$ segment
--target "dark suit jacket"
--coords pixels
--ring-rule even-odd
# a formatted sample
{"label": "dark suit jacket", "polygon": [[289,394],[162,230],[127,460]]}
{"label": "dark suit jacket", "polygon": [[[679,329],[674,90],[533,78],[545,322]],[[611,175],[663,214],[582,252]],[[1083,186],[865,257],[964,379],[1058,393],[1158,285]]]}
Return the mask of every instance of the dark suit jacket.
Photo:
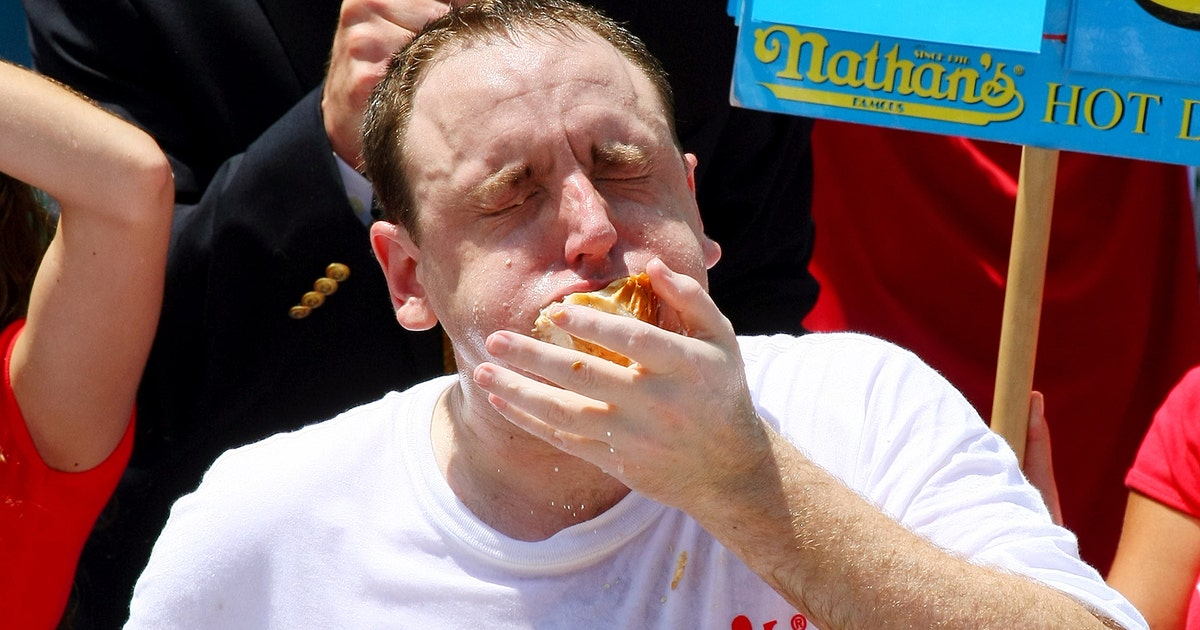
{"label": "dark suit jacket", "polygon": [[[194,488],[211,459],[227,448],[309,423],[442,371],[440,334],[408,334],[395,322],[381,273],[370,254],[366,230],[350,210],[320,118],[319,93],[341,3],[334,0],[23,0],[30,23],[35,66],[150,130],[173,160],[179,202],[171,251],[163,315],[139,399],[138,438],[129,471],[86,548],[78,577],[76,627],[116,627],[124,619],[131,590],[174,498]],[[639,33],[664,62],[676,87],[680,137],[686,149],[699,155],[698,197],[707,232],[723,246],[725,256],[709,276],[713,296],[741,333],[800,331],[800,322],[816,299],[816,284],[806,269],[811,250],[809,120],[733,109],[727,101],[735,30],[722,0],[676,3],[641,0],[609,0],[596,3]],[[305,320],[292,320],[287,313],[332,261],[349,265],[352,276]]]}

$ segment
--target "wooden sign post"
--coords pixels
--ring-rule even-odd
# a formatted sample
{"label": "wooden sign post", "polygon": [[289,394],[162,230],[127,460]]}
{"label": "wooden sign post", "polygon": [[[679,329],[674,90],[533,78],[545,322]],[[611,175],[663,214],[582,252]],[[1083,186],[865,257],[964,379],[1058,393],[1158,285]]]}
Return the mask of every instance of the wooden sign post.
{"label": "wooden sign post", "polygon": [[1200,166],[1200,8],[1184,2],[1169,12],[1147,10],[1151,0],[1012,0],[1002,3],[964,3],[953,0],[841,0],[834,4],[799,0],[729,0],[729,12],[739,27],[731,99],[741,107],[1024,145],[1007,283],[991,426],[1023,457],[1059,149]]}
{"label": "wooden sign post", "polygon": [[1027,429],[1030,392],[1032,387],[1058,161],[1058,150],[1024,147],[1021,164],[1000,339],[1000,344],[991,422],[991,428],[1004,437],[1016,453],[1019,462],[1023,465]]}

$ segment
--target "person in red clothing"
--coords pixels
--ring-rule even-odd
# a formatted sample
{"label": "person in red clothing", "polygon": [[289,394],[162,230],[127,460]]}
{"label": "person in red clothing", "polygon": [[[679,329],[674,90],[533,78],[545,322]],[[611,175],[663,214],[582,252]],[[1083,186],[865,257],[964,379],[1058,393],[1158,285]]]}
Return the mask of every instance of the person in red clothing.
{"label": "person in red clothing", "polygon": [[[1200,364],[1200,297],[1187,174],[1182,166],[1062,151],[1059,164],[1033,388],[1045,394],[1055,445],[1055,471],[1066,526],[1077,533],[1082,557],[1104,573],[1111,562],[1121,530],[1125,476],[1154,412],[1171,388],[1191,366]],[[852,329],[878,335],[915,351],[954,383],[987,419],[992,405],[1021,146],[823,120],[814,125],[814,223],[820,227],[811,267],[823,290],[805,325],[816,331]]]}
{"label": "person in red clothing", "polygon": [[[4,359],[4,385],[0,395],[0,601],[5,628],[54,628],[62,617],[82,545],[121,475],[131,453],[135,394],[159,317],[173,200],[170,164],[149,135],[99,109],[68,90],[18,66],[0,62],[0,251],[0,346]],[[31,186],[51,196],[60,209],[56,229]]]}
{"label": "person in red clothing", "polygon": [[1200,600],[1197,596],[1197,583],[1200,578],[1200,367],[1192,369],[1172,391],[1155,416],[1126,479],[1129,490],[1124,526],[1108,582],[1124,594],[1143,614],[1153,630],[1200,629]]}

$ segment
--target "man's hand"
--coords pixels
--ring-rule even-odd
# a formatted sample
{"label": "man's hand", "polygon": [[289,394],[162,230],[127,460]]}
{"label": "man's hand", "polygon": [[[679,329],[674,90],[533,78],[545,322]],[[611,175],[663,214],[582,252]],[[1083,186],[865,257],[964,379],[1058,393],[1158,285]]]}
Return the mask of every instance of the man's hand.
{"label": "man's hand", "polygon": [[548,384],[492,364],[483,364],[476,369],[476,381],[491,394],[491,402],[508,420],[568,453],[588,461],[644,495],[688,511],[700,509],[739,489],[730,485],[749,483],[770,452],[769,428],[757,416],[750,398],[734,330],[699,283],[655,260],[646,266],[653,288],[667,310],[678,313],[680,328],[688,330],[688,337],[632,319],[601,313],[585,307],[567,306],[550,315],[567,333],[602,344],[635,360],[629,368],[509,332],[495,332],[488,340],[488,352],[514,367],[547,380]]}
{"label": "man's hand", "polygon": [[342,4],[322,97],[322,107],[325,129],[335,153],[357,170],[361,165],[360,127],[370,93],[381,78],[393,53],[411,41],[424,25],[446,13],[452,3],[438,0],[345,0]]}
{"label": "man's hand", "polygon": [[512,332],[500,331],[488,336],[487,351],[513,368],[482,362],[474,372],[475,382],[490,394],[489,401],[507,420],[568,453],[591,462],[645,496],[684,510],[798,610],[822,627],[977,627],[1099,628],[1098,618],[1069,596],[1027,578],[973,564],[914,534],[815,464],[758,417],[750,399],[735,333],[699,284],[653,259],[647,266],[653,288],[667,309],[677,313],[684,336],[635,320],[572,305],[550,314],[567,333],[605,345],[637,362],[628,368]]}

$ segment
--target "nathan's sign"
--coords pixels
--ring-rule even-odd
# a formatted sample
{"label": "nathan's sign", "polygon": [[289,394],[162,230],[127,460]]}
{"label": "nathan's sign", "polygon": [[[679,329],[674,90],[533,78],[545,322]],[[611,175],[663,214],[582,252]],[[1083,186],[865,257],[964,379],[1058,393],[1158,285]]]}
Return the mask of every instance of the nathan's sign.
{"label": "nathan's sign", "polygon": [[[843,16],[808,10],[809,18],[822,26],[805,25],[806,5],[817,3],[766,1],[756,10],[754,0],[730,3],[740,26],[733,90],[734,103],[749,108],[1025,144],[1196,165],[1200,160],[1200,0],[1045,0],[1013,0],[1024,12],[1025,27],[988,28],[1000,18],[990,15],[975,20],[975,32],[966,27],[913,24],[923,2],[936,5],[947,0],[883,3],[885,7],[905,6],[913,31],[936,36],[939,42],[906,38],[898,20],[862,21],[871,0],[842,0]],[[958,13],[972,11],[966,3],[956,3]],[[852,30],[855,21],[863,22],[860,32]],[[1006,38],[1000,31],[1025,35]],[[1042,26],[1032,30],[1028,23],[1035,20]],[[1126,11],[1112,10],[1119,3]]]}

